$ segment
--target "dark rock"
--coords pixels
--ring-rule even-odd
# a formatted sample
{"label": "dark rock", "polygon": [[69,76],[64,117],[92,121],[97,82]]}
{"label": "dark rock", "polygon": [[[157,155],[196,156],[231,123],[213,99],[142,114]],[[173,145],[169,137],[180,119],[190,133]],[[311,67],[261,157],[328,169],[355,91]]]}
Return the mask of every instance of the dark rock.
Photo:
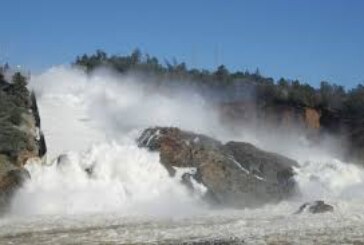
{"label": "dark rock", "polygon": [[14,166],[8,159],[5,155],[0,155],[0,211],[3,211],[7,208],[12,196],[18,188],[22,186],[25,181],[30,178],[30,174],[25,168]]}
{"label": "dark rock", "polygon": [[333,212],[334,210],[333,206],[330,205],[321,200],[318,200],[318,201],[303,203],[305,204],[301,205],[299,209],[295,213],[295,214],[299,214],[306,211],[313,214],[329,212]]}
{"label": "dark rock", "polygon": [[47,149],[45,138],[43,132],[40,132],[40,138],[37,143],[38,143],[39,148],[38,151],[39,156],[42,157],[46,155]]}
{"label": "dark rock", "polygon": [[89,168],[85,168],[85,171],[90,178],[93,174],[94,172],[94,171],[93,167],[87,167]]}
{"label": "dark rock", "polygon": [[[62,154],[58,156],[56,162],[55,162],[58,168],[62,169],[64,168],[68,168],[72,163],[70,158],[69,155],[65,154]],[[88,177],[92,177],[94,173],[94,164],[89,165],[91,166],[86,167],[83,169],[87,175]]]}
{"label": "dark rock", "polygon": [[184,173],[181,178],[181,182],[186,186],[187,186],[188,189],[193,191],[194,189],[193,185],[192,180],[194,177],[192,174],[188,173]]}
{"label": "dark rock", "polygon": [[166,168],[172,177],[175,173],[175,168],[192,167],[196,167],[196,173],[192,175],[184,176],[182,181],[191,187],[190,178],[194,178],[199,183],[201,183],[207,187],[209,199],[213,198],[218,203],[241,207],[253,207],[270,202],[277,202],[293,195],[296,189],[295,185],[293,167],[298,166],[296,162],[280,155],[263,151],[248,143],[236,142],[229,142],[225,144],[204,135],[183,131],[177,128],[157,127],[147,129],[142,133],[138,140],[139,147],[145,147],[152,151],[158,151],[160,155],[160,161]]}
{"label": "dark rock", "polygon": [[41,122],[40,118],[39,111],[37,104],[35,93],[32,91],[30,95],[31,105],[30,107],[32,111],[32,113],[34,117],[35,122],[35,126],[39,128],[41,127]]}
{"label": "dark rock", "polygon": [[62,154],[58,156],[56,162],[57,166],[62,166],[70,163],[70,160],[67,154]]}

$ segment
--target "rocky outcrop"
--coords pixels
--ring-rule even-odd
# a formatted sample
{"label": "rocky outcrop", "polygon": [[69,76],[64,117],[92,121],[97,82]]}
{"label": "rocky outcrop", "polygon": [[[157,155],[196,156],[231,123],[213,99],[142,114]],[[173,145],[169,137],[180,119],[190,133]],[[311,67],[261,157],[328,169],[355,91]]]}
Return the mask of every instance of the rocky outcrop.
{"label": "rocky outcrop", "polygon": [[5,211],[10,200],[17,188],[18,188],[23,184],[26,179],[30,178],[29,172],[22,167],[17,166],[11,162],[7,156],[0,154],[0,212]]}
{"label": "rocky outcrop", "polygon": [[30,159],[41,161],[45,158],[46,152],[46,145],[44,137],[41,131],[40,119],[36,100],[34,94],[30,94],[26,87],[26,80],[20,73],[15,73],[12,83],[8,83],[0,76],[2,86],[0,88],[0,210],[4,210],[9,202],[11,197],[19,186],[21,186],[26,179],[30,177],[24,166]]}
{"label": "rocky outcrop", "polygon": [[321,116],[321,112],[319,110],[312,108],[306,107],[304,108],[305,118],[305,124],[307,128],[315,130],[319,130],[321,126],[320,121]]}
{"label": "rocky outcrop", "polygon": [[345,148],[345,160],[358,163],[364,166],[364,116],[356,116],[346,113],[335,110],[322,109],[321,112],[322,115],[320,119],[321,127],[322,131],[323,131],[336,136],[341,140],[342,144]]}
{"label": "rocky outcrop", "polygon": [[192,185],[188,184],[191,178],[196,181],[203,184],[207,189],[207,197],[215,202],[231,206],[242,207],[254,207],[271,202],[277,202],[283,199],[291,197],[296,191],[296,186],[293,176],[294,174],[293,167],[298,166],[296,162],[280,155],[261,150],[248,143],[238,142],[229,142],[224,144],[207,136],[184,131],[177,128],[159,127],[146,129],[138,139],[138,146],[147,148],[152,151],[158,151],[159,153],[161,162],[172,176],[176,173],[176,168],[196,168],[195,173],[182,176],[183,182],[191,188]]}
{"label": "rocky outcrop", "polygon": [[304,106],[300,106],[287,103],[279,103],[275,102],[257,105],[254,101],[235,101],[237,102],[222,103],[218,108],[223,123],[231,128],[240,130],[240,127],[244,127],[253,125],[254,127],[269,128],[271,127],[289,134],[291,129],[296,133],[299,129],[300,134],[304,134],[314,143],[326,138],[321,136],[328,134],[333,136],[341,142],[345,142],[342,156],[343,160],[364,164],[364,127],[363,118],[354,117],[350,114],[331,109],[323,108],[316,108]]}
{"label": "rocky outcrop", "polygon": [[306,130],[309,135],[319,132],[321,125],[320,121],[321,119],[321,111],[314,108],[300,106],[296,106],[280,103],[275,103],[258,105],[253,102],[240,101],[236,102],[233,102],[221,104],[218,109],[219,112],[223,121],[233,126],[240,125],[259,124],[262,126],[274,126],[275,128],[294,129],[300,128]]}
{"label": "rocky outcrop", "polygon": [[35,136],[37,148],[37,155],[42,158],[43,157],[46,155],[47,149],[45,138],[45,137],[42,131],[41,130],[41,123],[40,116],[36,99],[34,92],[32,92],[30,96],[31,102],[31,114],[34,121],[34,125],[33,127],[35,130]]}
{"label": "rocky outcrop", "polygon": [[318,201],[303,203],[305,204],[301,205],[299,209],[295,213],[295,214],[299,214],[303,212],[308,212],[314,214],[330,212],[333,212],[334,210],[333,206],[330,205],[321,200],[318,200]]}

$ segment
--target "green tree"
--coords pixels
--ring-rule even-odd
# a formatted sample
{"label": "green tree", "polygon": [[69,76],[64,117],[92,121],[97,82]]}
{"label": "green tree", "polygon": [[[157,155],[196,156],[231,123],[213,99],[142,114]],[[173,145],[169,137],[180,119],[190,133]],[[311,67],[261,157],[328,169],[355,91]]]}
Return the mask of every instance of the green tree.
{"label": "green tree", "polygon": [[19,89],[23,89],[26,88],[27,84],[27,80],[26,79],[20,72],[16,72],[13,76],[12,79],[12,83],[15,85],[13,86]]}
{"label": "green tree", "polygon": [[141,62],[142,54],[140,50],[138,49],[136,49],[131,53],[130,57],[131,65],[134,66],[140,63]]}
{"label": "green tree", "polygon": [[364,115],[364,85],[360,84],[358,86],[350,91],[349,90],[348,96],[345,102],[346,111],[345,109],[346,114],[350,115],[351,116],[358,117],[356,116],[363,117]]}
{"label": "green tree", "polygon": [[230,74],[228,70],[224,65],[220,65],[215,72],[214,75],[216,78],[218,80],[222,82],[226,82],[228,79]]}
{"label": "green tree", "polygon": [[13,75],[12,80],[12,86],[10,94],[14,97],[15,104],[18,106],[23,107],[27,107],[30,105],[29,96],[29,92],[26,86],[27,86],[27,79],[19,72],[17,72]]}

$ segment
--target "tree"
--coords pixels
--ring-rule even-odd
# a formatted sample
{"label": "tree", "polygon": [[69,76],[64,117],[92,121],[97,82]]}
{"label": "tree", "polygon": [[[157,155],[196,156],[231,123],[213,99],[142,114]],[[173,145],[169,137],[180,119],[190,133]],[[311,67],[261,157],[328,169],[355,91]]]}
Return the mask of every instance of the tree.
{"label": "tree", "polygon": [[255,72],[243,71],[236,71],[232,73],[223,65],[218,66],[216,70],[212,71],[201,69],[188,69],[184,62],[177,62],[176,58],[170,62],[166,59],[164,63],[160,63],[157,58],[147,54],[143,55],[139,49],[136,49],[128,55],[117,55],[109,56],[104,52],[99,50],[94,54],[77,57],[75,64],[85,68],[86,71],[90,72],[102,65],[107,65],[121,73],[137,70],[148,75],[156,76],[156,80],[161,83],[172,81],[191,83],[195,88],[200,89],[216,90],[219,94],[219,98],[226,98],[232,95],[236,98],[234,90],[238,87],[241,94],[243,89],[249,87],[259,101],[259,103],[266,103],[275,102],[291,104],[297,106],[308,106],[342,112],[348,110],[357,112],[364,111],[364,103],[361,98],[363,95],[360,87],[348,92],[341,86],[324,81],[321,83],[319,88],[314,88],[308,84],[302,83],[297,80],[294,81],[282,78],[277,81],[271,78],[263,76],[258,67]]}
{"label": "tree", "polygon": [[19,106],[23,107],[27,107],[30,105],[29,96],[29,92],[27,88],[26,89],[27,83],[27,79],[19,72],[17,72],[13,75],[12,80],[12,87],[10,93],[14,98],[14,100],[18,107]]}
{"label": "tree", "polygon": [[217,79],[218,80],[222,82],[224,82],[228,80],[229,76],[230,75],[228,70],[224,65],[220,65],[217,69],[214,74]]}
{"label": "tree", "polygon": [[27,84],[27,80],[26,79],[20,72],[16,72],[13,76],[12,79],[12,83],[13,83],[15,88],[21,89],[26,88]]}
{"label": "tree", "polygon": [[3,68],[5,72],[9,70],[10,68],[9,64],[6,62]]}
{"label": "tree", "polygon": [[0,83],[6,82],[5,79],[5,78],[1,70],[0,71]]}
{"label": "tree", "polygon": [[99,50],[96,51],[96,59],[100,61],[101,62],[105,61],[107,58],[107,54],[103,51],[99,49]]}
{"label": "tree", "polygon": [[331,84],[326,81],[322,81],[320,84],[319,95],[320,93],[320,102],[321,106],[325,108],[337,110],[342,108],[341,107],[343,106],[343,102],[345,99],[346,95],[344,87],[335,84]]}
{"label": "tree", "polygon": [[346,109],[345,112],[351,116],[364,116],[364,85],[360,84],[358,86],[350,91],[349,91],[347,100],[345,101],[345,105]]}
{"label": "tree", "polygon": [[142,55],[141,51],[139,49],[135,49],[131,54],[130,57],[132,67],[133,66],[134,66],[140,63]]}

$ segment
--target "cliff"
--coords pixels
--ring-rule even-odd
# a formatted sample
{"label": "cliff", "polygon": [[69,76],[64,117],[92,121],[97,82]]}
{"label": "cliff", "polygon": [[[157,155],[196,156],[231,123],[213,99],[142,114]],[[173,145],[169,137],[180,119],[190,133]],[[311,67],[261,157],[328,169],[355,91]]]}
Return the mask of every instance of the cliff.
{"label": "cliff", "polygon": [[320,122],[322,130],[331,134],[342,137],[346,140],[346,158],[350,160],[364,165],[364,117],[333,110],[321,110]]}
{"label": "cliff", "polygon": [[287,103],[266,103],[259,106],[253,103],[242,101],[220,104],[219,109],[220,115],[223,122],[234,128],[244,127],[246,125],[258,125],[263,127],[268,126],[278,129],[282,129],[287,132],[291,130],[299,130],[303,133],[313,142],[319,142],[324,134],[329,134],[341,140],[344,153],[343,157],[347,160],[356,162],[362,164],[364,163],[364,123],[363,119],[348,115],[336,110],[329,110],[325,108],[303,106],[299,106]]}
{"label": "cliff", "polygon": [[283,103],[266,103],[259,105],[253,102],[239,101],[238,102],[224,103],[219,105],[219,109],[221,120],[229,125],[229,126],[236,127],[252,124],[264,127],[282,128],[287,130],[292,129],[303,129],[311,136],[317,135],[321,129],[321,111],[317,109],[309,107],[299,106]]}
{"label": "cliff", "polygon": [[4,209],[14,191],[24,182],[24,180],[30,177],[24,166],[31,159],[40,161],[45,157],[46,151],[46,146],[44,137],[41,131],[40,119],[36,99],[34,94],[30,93],[26,87],[26,78],[19,73],[15,73],[11,82],[5,81],[1,75],[0,80],[0,209]]}

